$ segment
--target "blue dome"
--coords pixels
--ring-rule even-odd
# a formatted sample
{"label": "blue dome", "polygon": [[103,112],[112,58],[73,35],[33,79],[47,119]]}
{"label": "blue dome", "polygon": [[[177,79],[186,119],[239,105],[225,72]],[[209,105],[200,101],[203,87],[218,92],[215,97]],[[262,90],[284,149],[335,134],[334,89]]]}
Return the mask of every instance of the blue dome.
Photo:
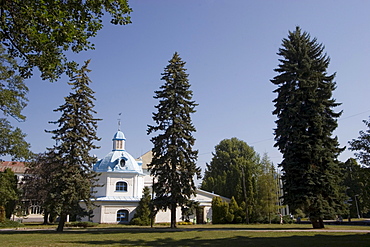
{"label": "blue dome", "polygon": [[99,172],[118,172],[131,173],[133,172],[142,174],[143,172],[141,165],[127,152],[125,151],[112,151],[102,159],[97,162],[93,167],[94,171]]}
{"label": "blue dome", "polygon": [[122,132],[118,130],[115,135],[114,134],[113,140],[126,140],[126,139],[123,132]]}

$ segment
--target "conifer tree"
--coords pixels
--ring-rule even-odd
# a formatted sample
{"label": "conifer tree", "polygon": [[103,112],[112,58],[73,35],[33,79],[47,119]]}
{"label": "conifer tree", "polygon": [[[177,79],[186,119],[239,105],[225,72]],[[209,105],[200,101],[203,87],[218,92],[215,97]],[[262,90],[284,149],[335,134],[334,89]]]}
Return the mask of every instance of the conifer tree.
{"label": "conifer tree", "polygon": [[270,81],[278,87],[274,92],[278,94],[274,101],[275,107],[273,114],[277,116],[275,134],[276,146],[284,156],[281,165],[283,174],[282,178],[284,189],[284,203],[289,205],[291,210],[301,209],[309,216],[314,228],[324,228],[323,217],[340,214],[340,209],[344,208],[341,194],[343,189],[340,185],[340,172],[337,157],[342,150],[339,146],[337,138],[332,135],[337,126],[337,118],[342,114],[334,112],[333,108],[339,105],[332,97],[332,93],[335,89],[334,74],[328,76],[327,71],[330,59],[324,52],[324,45],[317,43],[316,38],[312,39],[307,32],[303,32],[297,26],[294,32],[289,32],[288,38],[283,39],[282,46],[279,50],[280,63],[274,71],[280,73]]}
{"label": "conifer tree", "polygon": [[278,207],[279,209],[278,202],[279,200],[278,195],[279,191],[278,184],[278,177],[275,169],[273,165],[269,159],[266,153],[263,156],[260,164],[262,168],[259,175],[257,179],[257,190],[256,201],[257,213],[259,217],[259,221],[266,221],[270,223],[274,214],[275,216],[278,211]]}
{"label": "conifer tree", "polygon": [[101,140],[96,136],[97,122],[101,119],[96,119],[93,115],[97,113],[93,108],[95,99],[93,90],[89,86],[91,81],[87,75],[90,71],[87,67],[90,61],[86,61],[84,66],[72,77],[69,83],[72,87],[73,92],[68,95],[65,99],[65,103],[54,111],[63,113],[59,120],[50,123],[56,124],[59,128],[47,132],[52,134],[56,144],[53,148],[56,156],[54,160],[58,165],[54,171],[53,180],[54,185],[49,193],[55,204],[53,208],[60,207],[60,219],[57,231],[63,231],[64,224],[68,215],[82,211],[79,205],[80,200],[85,202],[88,210],[92,204],[91,200],[92,194],[91,189],[97,181],[97,173],[92,170],[92,165],[96,162],[96,158],[90,155],[91,150],[98,148],[93,142]]}
{"label": "conifer tree", "polygon": [[143,196],[140,200],[138,207],[136,208],[136,212],[133,218],[130,223],[131,224],[135,225],[148,226],[151,224],[151,220],[152,214],[150,209],[151,205],[151,199],[150,190],[146,185],[143,190]]}
{"label": "conifer tree", "polygon": [[165,209],[169,208],[171,211],[171,228],[176,228],[176,208],[186,204],[192,195],[195,195],[194,175],[200,176],[200,170],[196,165],[197,153],[199,152],[192,149],[196,139],[192,135],[196,130],[191,121],[191,114],[195,112],[196,103],[192,99],[192,93],[188,79],[188,74],[185,73],[184,63],[176,52],[165,69],[161,79],[165,82],[155,94],[154,98],[159,100],[159,104],[155,108],[159,111],[153,114],[153,119],[156,125],[148,125],[148,134],[155,133],[159,134],[150,139],[154,145],[152,162],[148,165],[150,172],[156,179],[153,188],[156,195],[154,202],[157,208]]}

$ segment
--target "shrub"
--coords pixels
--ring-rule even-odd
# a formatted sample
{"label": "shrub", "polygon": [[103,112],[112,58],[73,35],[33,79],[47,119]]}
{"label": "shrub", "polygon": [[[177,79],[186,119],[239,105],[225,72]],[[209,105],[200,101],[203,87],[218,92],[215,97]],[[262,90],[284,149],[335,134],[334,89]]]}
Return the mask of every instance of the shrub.
{"label": "shrub", "polygon": [[284,217],[283,215],[283,223],[286,224],[290,224],[294,223],[294,219],[289,215],[285,215]]}
{"label": "shrub", "polygon": [[24,226],[24,225],[16,221],[8,220],[10,219],[6,219],[2,222],[0,222],[0,228],[14,228]]}
{"label": "shrub", "polygon": [[189,221],[190,222],[186,221],[185,221],[178,222],[178,225],[193,225],[193,223]]}

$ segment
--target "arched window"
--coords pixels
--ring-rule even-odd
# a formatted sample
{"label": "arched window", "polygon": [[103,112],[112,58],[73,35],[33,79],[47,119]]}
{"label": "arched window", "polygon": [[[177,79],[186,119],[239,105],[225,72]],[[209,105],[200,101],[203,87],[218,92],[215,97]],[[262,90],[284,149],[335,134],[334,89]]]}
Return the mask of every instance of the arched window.
{"label": "arched window", "polygon": [[127,192],[127,183],[122,181],[120,181],[116,183],[116,191]]}
{"label": "arched window", "polygon": [[119,163],[120,163],[121,168],[123,168],[125,165],[125,159],[121,159]]}
{"label": "arched window", "polygon": [[128,210],[124,210],[122,209],[118,211],[117,212],[117,222],[128,222],[128,218],[129,214]]}

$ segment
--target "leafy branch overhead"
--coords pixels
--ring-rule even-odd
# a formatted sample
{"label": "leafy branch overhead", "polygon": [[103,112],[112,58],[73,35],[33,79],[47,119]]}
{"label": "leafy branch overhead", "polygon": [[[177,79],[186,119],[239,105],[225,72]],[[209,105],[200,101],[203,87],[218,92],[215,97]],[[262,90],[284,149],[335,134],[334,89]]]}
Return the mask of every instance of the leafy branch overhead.
{"label": "leafy branch overhead", "polygon": [[41,73],[41,77],[52,81],[58,79],[62,73],[66,72],[71,73],[76,69],[77,65],[74,61],[69,61],[64,52],[71,51],[76,53],[90,49],[94,49],[94,45],[90,42],[90,38],[96,36],[98,31],[103,28],[102,18],[106,12],[111,16],[111,23],[117,25],[124,25],[131,22],[129,14],[132,10],[128,5],[127,0],[91,0],[87,1],[75,0],[64,1],[56,0],[3,0],[0,4],[0,39],[8,54],[13,57],[21,60],[19,67],[22,76],[26,78],[32,76],[34,67],[37,67]]}

